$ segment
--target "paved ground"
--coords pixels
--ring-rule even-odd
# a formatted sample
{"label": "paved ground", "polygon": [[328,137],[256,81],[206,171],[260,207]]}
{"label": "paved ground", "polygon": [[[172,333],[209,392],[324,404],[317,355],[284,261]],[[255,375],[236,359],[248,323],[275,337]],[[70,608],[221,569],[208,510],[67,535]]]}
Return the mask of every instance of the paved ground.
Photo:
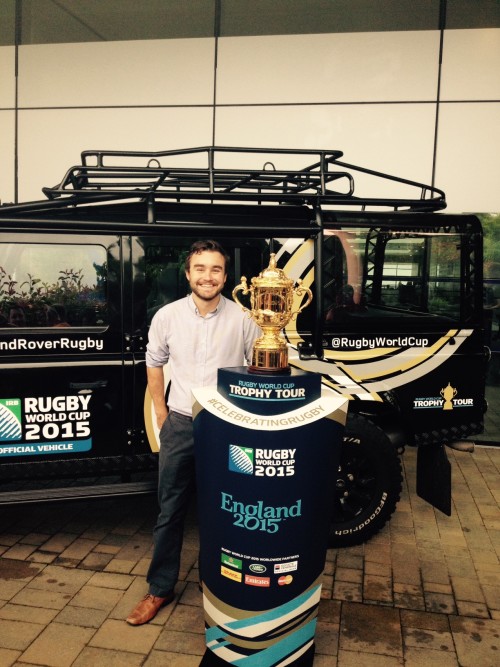
{"label": "paved ground", "polygon": [[[439,515],[414,495],[415,451],[410,448],[403,458],[408,482],[401,502],[391,524],[364,546],[328,552],[316,640],[315,667],[435,667],[497,667],[500,663],[500,448],[476,447],[474,454],[448,450],[453,467],[454,508],[452,518]],[[187,528],[181,576],[177,589],[178,599],[147,626],[133,628],[122,620],[146,591],[145,578],[156,511],[154,497],[2,508],[0,516],[0,666],[42,665],[57,667],[135,667],[197,667],[204,652],[202,600],[198,587],[197,556],[198,544],[194,512]]]}
{"label": "paved ground", "polygon": [[485,415],[484,422],[484,433],[479,436],[474,436],[470,439],[479,442],[487,442],[500,443],[500,377],[496,386],[490,385],[486,386],[486,397],[488,404],[488,409]]}

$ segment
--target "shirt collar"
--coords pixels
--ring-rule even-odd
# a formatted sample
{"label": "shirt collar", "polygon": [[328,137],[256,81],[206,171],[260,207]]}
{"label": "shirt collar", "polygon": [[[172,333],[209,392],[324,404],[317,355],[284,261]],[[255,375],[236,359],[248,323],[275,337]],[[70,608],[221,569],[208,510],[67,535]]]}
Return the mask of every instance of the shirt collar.
{"label": "shirt collar", "polygon": [[[225,299],[221,293],[220,297],[219,302],[216,308],[205,316],[205,318],[209,318],[214,316],[224,309],[225,303]],[[192,293],[188,295],[188,304],[190,309],[196,316],[200,316],[199,311],[194,301]]]}

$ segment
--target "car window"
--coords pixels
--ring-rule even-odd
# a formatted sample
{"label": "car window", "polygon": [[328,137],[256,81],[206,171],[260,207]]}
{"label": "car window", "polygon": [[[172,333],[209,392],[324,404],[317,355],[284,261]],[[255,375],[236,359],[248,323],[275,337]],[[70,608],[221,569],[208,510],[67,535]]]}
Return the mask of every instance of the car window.
{"label": "car window", "polygon": [[0,243],[0,328],[37,327],[103,326],[107,324],[107,256],[105,247],[96,244]]}

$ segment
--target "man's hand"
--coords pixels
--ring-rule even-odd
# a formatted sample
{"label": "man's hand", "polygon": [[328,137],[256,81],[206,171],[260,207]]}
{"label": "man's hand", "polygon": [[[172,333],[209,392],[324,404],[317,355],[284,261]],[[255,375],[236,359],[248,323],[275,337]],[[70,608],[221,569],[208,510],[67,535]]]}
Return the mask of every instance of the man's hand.
{"label": "man's hand", "polygon": [[161,428],[167,417],[168,411],[165,401],[165,391],[163,371],[163,367],[148,367],[147,370],[148,388],[153,402],[158,428]]}
{"label": "man's hand", "polygon": [[168,414],[168,410],[165,406],[165,408],[162,412],[162,410],[158,411],[155,410],[156,417],[158,429],[159,427],[160,431],[162,427],[167,418]]}

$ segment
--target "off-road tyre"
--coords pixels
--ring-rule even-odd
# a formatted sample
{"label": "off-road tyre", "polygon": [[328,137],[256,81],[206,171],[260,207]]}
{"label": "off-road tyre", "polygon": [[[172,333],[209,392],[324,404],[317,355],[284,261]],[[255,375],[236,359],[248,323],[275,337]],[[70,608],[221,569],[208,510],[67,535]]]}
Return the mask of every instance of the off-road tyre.
{"label": "off-road tyre", "polygon": [[344,435],[341,457],[336,484],[333,518],[329,535],[329,546],[337,548],[351,546],[363,543],[380,531],[393,514],[400,497],[403,481],[402,468],[399,453],[382,430],[368,419],[352,413],[348,418]]}

